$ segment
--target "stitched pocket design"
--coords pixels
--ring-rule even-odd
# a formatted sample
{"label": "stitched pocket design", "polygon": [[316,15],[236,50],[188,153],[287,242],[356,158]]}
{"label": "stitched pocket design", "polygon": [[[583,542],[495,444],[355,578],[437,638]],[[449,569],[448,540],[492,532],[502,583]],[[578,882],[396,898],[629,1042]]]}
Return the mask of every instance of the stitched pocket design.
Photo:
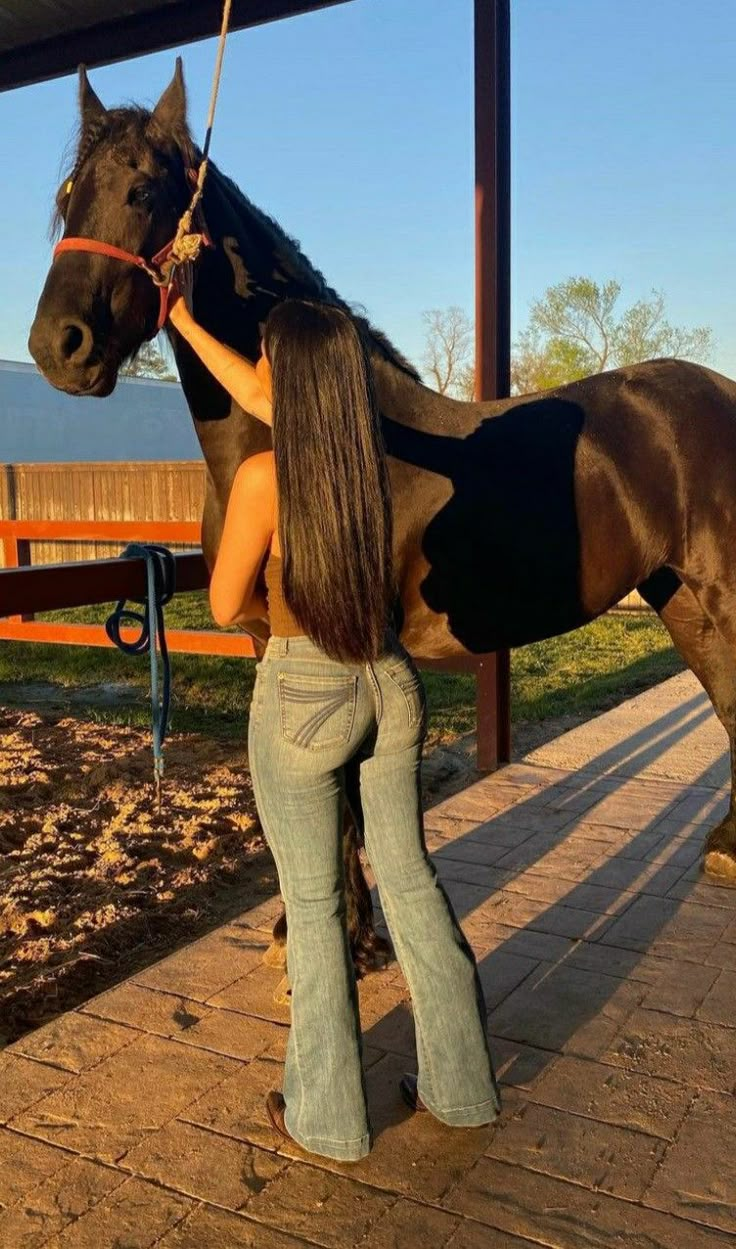
{"label": "stitched pocket design", "polygon": [[349,675],[316,677],[282,672],[279,676],[279,698],[282,733],[286,740],[306,749],[317,750],[346,744],[350,737],[354,720],[358,677]]}

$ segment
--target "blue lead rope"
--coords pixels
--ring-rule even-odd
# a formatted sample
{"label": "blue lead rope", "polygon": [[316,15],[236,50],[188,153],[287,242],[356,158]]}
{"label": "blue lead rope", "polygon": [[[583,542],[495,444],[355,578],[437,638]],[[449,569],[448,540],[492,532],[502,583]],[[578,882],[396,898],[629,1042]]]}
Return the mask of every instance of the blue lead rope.
{"label": "blue lead rope", "polygon": [[[170,699],[170,661],[166,642],[163,609],[175,593],[176,567],[173,553],[165,547],[152,544],[130,543],[121,554],[121,558],[138,558],[146,561],[147,591],[145,600],[131,600],[143,606],[143,613],[126,608],[126,599],[119,601],[114,611],[105,622],[106,633],[115,646],[130,656],[150,653],[152,731],[155,781],[158,809],[161,805],[161,781],[164,769],[163,746],[168,726]],[[121,626],[126,623],[140,625],[140,636],[132,642],[124,642],[120,632]],[[162,670],[161,692],[159,686],[157,642],[161,652]]]}

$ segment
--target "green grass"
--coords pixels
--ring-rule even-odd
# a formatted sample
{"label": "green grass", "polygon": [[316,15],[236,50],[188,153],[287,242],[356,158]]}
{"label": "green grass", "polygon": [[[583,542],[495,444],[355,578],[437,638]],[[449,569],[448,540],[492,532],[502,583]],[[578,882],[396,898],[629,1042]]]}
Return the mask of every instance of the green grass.
{"label": "green grass", "polygon": [[521,719],[537,722],[564,714],[594,714],[657,683],[682,670],[683,662],[672,646],[667,632],[656,616],[643,612],[620,612],[607,615],[572,633],[521,648],[512,655],[512,714]]}
{"label": "green grass", "polygon": [[[683,666],[660,622],[650,613],[612,613],[573,633],[520,648],[512,654],[512,720],[537,722],[569,714],[591,716],[678,672]],[[108,683],[123,684],[130,688],[130,699],[109,707],[79,698],[73,714],[110,723],[148,724],[148,658],[132,658],[109,649],[0,642],[0,683],[52,682],[63,687],[90,687]],[[243,737],[255,663],[246,659],[173,655],[173,730],[198,731],[225,737]],[[425,672],[432,735],[454,736],[472,731],[475,721],[475,683],[471,676]],[[166,610],[167,626],[213,628],[204,593],[178,596]],[[102,606],[39,615],[38,619],[89,622],[104,622],[112,606]]]}
{"label": "green grass", "polygon": [[[663,680],[683,669],[682,661],[672,647],[667,632],[656,617],[647,613],[619,613],[607,615],[574,632],[519,648],[511,654],[511,706],[512,722],[536,723],[566,715],[590,717]],[[475,721],[474,682],[471,676],[424,673],[431,715],[430,727],[437,732],[459,734],[473,730]]]}
{"label": "green grass", "polygon": [[[149,657],[130,657],[114,649],[7,642],[0,642],[0,682],[52,682],[63,687],[85,687],[106,684],[127,685],[130,690],[130,701],[113,706],[97,705],[95,700],[75,702],[75,713],[110,723],[148,725]],[[176,731],[210,732],[223,737],[242,736],[247,720],[247,709],[254,677],[254,661],[240,658],[175,654],[172,658],[172,729]],[[166,625],[171,628],[215,628],[208,610],[206,593],[179,595],[165,610]],[[74,623],[103,623],[115,605],[109,604],[70,610],[36,614],[38,620]]]}

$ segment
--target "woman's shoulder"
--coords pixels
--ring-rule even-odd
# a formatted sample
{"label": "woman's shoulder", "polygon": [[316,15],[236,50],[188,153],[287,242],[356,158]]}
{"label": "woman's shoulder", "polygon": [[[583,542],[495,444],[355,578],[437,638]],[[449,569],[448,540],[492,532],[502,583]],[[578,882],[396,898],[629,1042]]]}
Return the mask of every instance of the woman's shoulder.
{"label": "woman's shoulder", "polygon": [[241,488],[255,489],[267,493],[275,494],[276,484],[275,464],[273,451],[267,450],[255,454],[247,458],[239,467],[237,471],[234,484]]}
{"label": "woman's shoulder", "polygon": [[251,456],[241,464],[236,473],[231,492],[231,501],[239,513],[251,514],[255,512],[270,517],[270,522],[275,528],[277,503],[274,457],[272,451],[264,451]]}

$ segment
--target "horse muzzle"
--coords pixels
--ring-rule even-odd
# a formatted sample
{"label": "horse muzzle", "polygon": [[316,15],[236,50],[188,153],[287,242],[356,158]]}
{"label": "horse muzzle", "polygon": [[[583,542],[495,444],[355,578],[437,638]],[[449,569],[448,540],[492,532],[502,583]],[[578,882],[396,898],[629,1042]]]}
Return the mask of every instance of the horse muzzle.
{"label": "horse muzzle", "polygon": [[101,352],[92,329],[85,321],[76,316],[51,316],[39,310],[30,331],[28,343],[29,351],[43,376],[56,388],[75,395],[105,396],[113,390],[117,379],[118,363],[112,360],[108,353]]}

